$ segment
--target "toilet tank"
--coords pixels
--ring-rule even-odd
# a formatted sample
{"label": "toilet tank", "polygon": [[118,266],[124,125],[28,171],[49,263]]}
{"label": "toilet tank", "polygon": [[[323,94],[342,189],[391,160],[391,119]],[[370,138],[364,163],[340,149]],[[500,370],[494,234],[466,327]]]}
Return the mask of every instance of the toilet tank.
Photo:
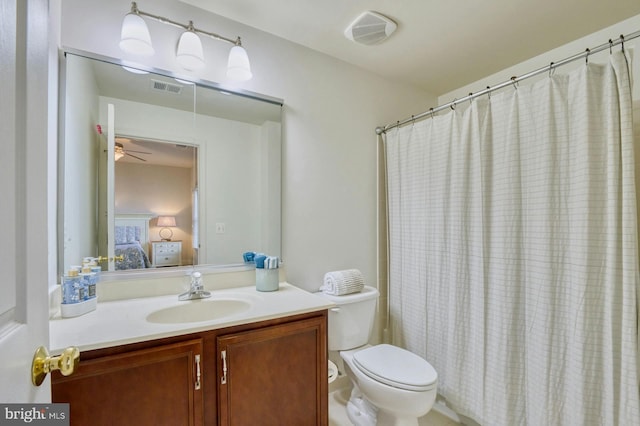
{"label": "toilet tank", "polygon": [[323,293],[316,293],[320,296],[329,299],[337,305],[329,310],[328,325],[328,349],[331,351],[339,351],[353,349],[368,343],[373,327],[377,300],[379,293],[377,289],[365,285],[361,292],[338,296],[330,295]]}

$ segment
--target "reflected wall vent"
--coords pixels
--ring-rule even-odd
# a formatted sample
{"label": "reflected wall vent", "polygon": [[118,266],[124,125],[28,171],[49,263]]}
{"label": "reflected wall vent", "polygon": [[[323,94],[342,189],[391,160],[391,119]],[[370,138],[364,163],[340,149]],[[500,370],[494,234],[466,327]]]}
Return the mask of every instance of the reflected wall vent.
{"label": "reflected wall vent", "polygon": [[397,28],[397,24],[389,18],[376,12],[366,11],[357,17],[347,28],[344,33],[347,38],[355,42],[367,45],[372,45],[380,43],[388,38]]}
{"label": "reflected wall vent", "polygon": [[180,94],[182,90],[182,85],[173,84],[157,80],[151,79],[151,86],[152,90],[167,92],[175,94]]}

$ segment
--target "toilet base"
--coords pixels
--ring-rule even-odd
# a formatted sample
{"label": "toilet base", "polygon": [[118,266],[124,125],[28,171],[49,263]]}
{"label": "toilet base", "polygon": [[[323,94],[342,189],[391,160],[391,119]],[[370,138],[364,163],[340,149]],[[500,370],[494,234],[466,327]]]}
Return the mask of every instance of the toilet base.
{"label": "toilet base", "polygon": [[347,415],[349,419],[354,426],[377,426],[377,408],[366,399],[355,383],[349,400],[347,403]]}
{"label": "toilet base", "polygon": [[418,419],[413,417],[400,417],[396,414],[387,413],[369,402],[359,389],[355,383],[349,400],[347,403],[346,409],[348,418],[354,426],[419,426]]}

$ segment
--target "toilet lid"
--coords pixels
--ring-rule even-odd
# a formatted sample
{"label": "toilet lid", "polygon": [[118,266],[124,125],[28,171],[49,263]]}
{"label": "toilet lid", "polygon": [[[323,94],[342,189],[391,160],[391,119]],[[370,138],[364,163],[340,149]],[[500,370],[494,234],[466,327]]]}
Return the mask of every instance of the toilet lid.
{"label": "toilet lid", "polygon": [[380,344],[354,353],[353,357],[355,365],[366,375],[378,381],[391,386],[403,389],[417,391],[425,391],[433,388],[437,380],[437,372],[426,360],[411,352],[395,346],[384,344]]}

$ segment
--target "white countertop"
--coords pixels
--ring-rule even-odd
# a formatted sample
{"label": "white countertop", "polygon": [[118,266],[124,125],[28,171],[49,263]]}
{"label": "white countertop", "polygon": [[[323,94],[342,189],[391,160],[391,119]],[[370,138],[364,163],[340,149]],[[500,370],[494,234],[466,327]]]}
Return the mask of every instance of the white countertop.
{"label": "white countertop", "polygon": [[126,344],[216,329],[327,309],[335,305],[329,300],[315,295],[287,283],[280,283],[279,291],[269,292],[259,292],[253,286],[216,290],[212,291],[212,296],[204,301],[229,298],[249,301],[251,305],[247,310],[217,319],[198,322],[159,324],[147,321],[148,315],[161,309],[192,303],[199,303],[200,301],[178,301],[178,294],[104,302],[99,302],[95,311],[73,318],[63,318],[56,316],[50,320],[50,349],[52,353],[57,353],[69,346],[76,346],[82,351],[116,346]]}

